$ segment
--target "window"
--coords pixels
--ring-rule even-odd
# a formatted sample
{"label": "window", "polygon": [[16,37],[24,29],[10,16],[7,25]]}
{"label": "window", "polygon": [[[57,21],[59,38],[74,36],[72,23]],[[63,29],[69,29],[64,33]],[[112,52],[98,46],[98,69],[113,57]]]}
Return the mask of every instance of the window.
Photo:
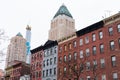
{"label": "window", "polygon": [[113,80],[118,80],[118,74],[117,73],[113,73]]}
{"label": "window", "polygon": [[56,75],[56,68],[54,68],[54,75]]}
{"label": "window", "polygon": [[78,46],[77,45],[76,41],[74,41],[73,44],[74,47]]}
{"label": "window", "polygon": [[53,53],[53,49],[51,48],[50,50],[50,54],[52,54]]}
{"label": "window", "polygon": [[66,45],[64,45],[64,51],[68,50],[67,49]]}
{"label": "window", "polygon": [[50,58],[50,65],[52,65],[52,58]]}
{"label": "window", "polygon": [[99,38],[102,39],[103,37],[103,32],[101,30],[99,33]]}
{"label": "window", "polygon": [[100,53],[103,53],[104,51],[104,45],[102,44],[100,44]]}
{"label": "window", "polygon": [[62,47],[60,47],[59,50],[60,54],[62,51]]}
{"label": "window", "polygon": [[105,66],[105,60],[104,59],[100,59],[101,67],[102,68],[106,67]]}
{"label": "window", "polygon": [[60,64],[62,61],[62,57],[60,55],[59,60]]}
{"label": "window", "polygon": [[97,60],[93,60],[93,69],[96,69],[97,67]]}
{"label": "window", "polygon": [[102,74],[102,80],[106,80],[106,75],[104,74]]}
{"label": "window", "polygon": [[44,57],[48,56],[47,55],[47,51],[44,51]]}
{"label": "window", "polygon": [[71,48],[72,50],[72,44],[70,42],[68,46],[70,50]]}
{"label": "window", "polygon": [[54,53],[57,53],[57,47],[54,48]]}
{"label": "window", "polygon": [[71,54],[68,55],[68,59],[70,62],[71,58]]}
{"label": "window", "polygon": [[86,55],[87,57],[90,56],[90,52],[88,47],[86,50]]}
{"label": "window", "polygon": [[64,62],[66,62],[66,54],[64,57]]}
{"label": "window", "polygon": [[45,67],[45,61],[43,61],[43,67]]}
{"label": "window", "polygon": [[56,57],[54,57],[54,64],[56,64]]}
{"label": "window", "polygon": [[90,70],[90,62],[86,62],[86,70]]}
{"label": "window", "polygon": [[74,60],[78,59],[77,58],[77,53],[75,51],[74,56]]}
{"label": "window", "polygon": [[84,80],[84,78],[80,78],[80,80]]}
{"label": "window", "polygon": [[94,34],[92,34],[92,41],[95,41],[96,39],[96,35]]}
{"label": "window", "polygon": [[116,56],[111,56],[111,62],[113,67],[116,66]]}
{"label": "window", "polygon": [[93,55],[97,54],[96,53],[96,46],[93,46],[92,51],[93,49]]}
{"label": "window", "polygon": [[83,44],[83,39],[80,39],[80,46],[84,45]]}
{"label": "window", "polygon": [[43,77],[45,77],[45,71],[43,69]]}
{"label": "window", "polygon": [[51,55],[50,54],[50,50],[47,50],[47,56]]}
{"label": "window", "polygon": [[115,46],[114,41],[110,41],[110,49],[113,50],[115,49]]}
{"label": "window", "polygon": [[120,24],[118,24],[117,29],[118,27],[118,32],[120,32]]}
{"label": "window", "polygon": [[52,69],[50,69],[49,72],[50,75],[52,75]]}
{"label": "window", "polygon": [[113,28],[111,27],[109,27],[109,35],[113,35]]}
{"label": "window", "polygon": [[83,55],[83,50],[81,50],[80,53],[80,58],[81,58],[85,57]]}
{"label": "window", "polygon": [[83,72],[84,68],[84,64],[82,62],[80,65],[80,72]]}
{"label": "window", "polygon": [[88,44],[89,42],[89,37],[87,37],[89,36],[85,37],[85,43]]}
{"label": "window", "polygon": [[49,59],[47,59],[47,67],[49,64]]}
{"label": "window", "polygon": [[64,67],[64,73],[66,73],[66,67]]}
{"label": "window", "polygon": [[90,76],[87,76],[87,80],[90,80]]}
{"label": "window", "polygon": [[77,68],[77,65],[74,65],[74,69],[76,72]]}
{"label": "window", "polygon": [[59,75],[63,74],[60,72],[62,72],[60,68],[59,69]]}
{"label": "window", "polygon": [[46,70],[46,76],[48,76],[48,70]]}
{"label": "window", "polygon": [[120,46],[120,37],[118,40],[119,48]]}

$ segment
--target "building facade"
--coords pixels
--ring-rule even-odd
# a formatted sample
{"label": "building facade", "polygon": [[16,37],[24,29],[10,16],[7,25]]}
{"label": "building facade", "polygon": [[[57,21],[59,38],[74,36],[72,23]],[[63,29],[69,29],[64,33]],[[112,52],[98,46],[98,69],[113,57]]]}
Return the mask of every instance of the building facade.
{"label": "building facade", "polygon": [[73,34],[73,32],[74,34],[76,30],[75,27],[75,22],[71,14],[68,10],[66,6],[64,5],[62,5],[62,7],[61,5],[59,9],[51,21],[51,27],[49,31],[49,40],[58,40],[66,37]]}
{"label": "building facade", "polygon": [[15,60],[26,62],[26,41],[21,34],[22,33],[18,33],[15,37],[12,38],[9,45],[8,44],[7,54],[6,63],[6,67],[11,66],[11,63]]}
{"label": "building facade", "polygon": [[44,55],[43,60],[42,73],[42,80],[57,80],[57,62],[58,56],[57,58],[58,55],[57,50],[58,46],[57,41],[53,41],[49,40],[44,44]]}
{"label": "building facade", "polygon": [[42,80],[42,71],[43,57],[44,51],[43,50],[43,46],[40,46],[32,50],[31,51],[31,65],[30,63],[31,67],[30,69],[31,73],[31,80]]}
{"label": "building facade", "polygon": [[58,80],[97,80],[119,80],[120,78],[120,64],[119,66],[120,60],[120,38],[120,13],[118,13],[116,14],[98,22],[80,30],[76,32],[76,38],[64,40],[63,41],[58,43],[58,48],[59,46],[58,53]]}
{"label": "building facade", "polygon": [[[15,63],[11,65],[13,66],[10,66],[5,69],[6,71],[5,80],[20,80],[20,77],[25,75],[29,75],[30,77],[30,65],[25,63],[26,62],[19,61],[15,61],[18,63],[13,62]],[[29,80],[30,80],[30,79],[29,78]]]}

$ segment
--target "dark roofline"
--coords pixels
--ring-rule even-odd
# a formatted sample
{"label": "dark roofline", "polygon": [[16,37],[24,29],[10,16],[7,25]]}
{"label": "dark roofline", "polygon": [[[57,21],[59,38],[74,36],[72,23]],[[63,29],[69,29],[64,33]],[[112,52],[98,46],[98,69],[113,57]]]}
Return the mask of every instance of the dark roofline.
{"label": "dark roofline", "polygon": [[44,45],[44,50],[54,46],[58,45],[58,42],[56,41],[48,40]]}
{"label": "dark roofline", "polygon": [[31,54],[33,54],[41,50],[43,50],[43,46],[42,45],[38,47],[31,50]]}
{"label": "dark roofline", "polygon": [[103,27],[104,25],[104,23],[102,19],[101,21],[100,21],[89,26],[78,31],[76,31],[77,36],[81,36],[85,34],[93,31]]}

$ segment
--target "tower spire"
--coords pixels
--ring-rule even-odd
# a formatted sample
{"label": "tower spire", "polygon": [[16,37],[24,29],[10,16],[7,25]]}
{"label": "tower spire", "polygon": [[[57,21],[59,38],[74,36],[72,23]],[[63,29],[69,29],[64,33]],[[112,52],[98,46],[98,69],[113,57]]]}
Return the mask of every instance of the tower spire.
{"label": "tower spire", "polygon": [[31,27],[28,25],[27,24],[26,31],[26,42],[27,50],[26,57],[27,55],[26,59],[26,63],[30,64],[30,62],[31,60],[30,61],[31,57],[30,59],[31,55],[31,51],[30,53],[31,44],[30,46],[31,42]]}

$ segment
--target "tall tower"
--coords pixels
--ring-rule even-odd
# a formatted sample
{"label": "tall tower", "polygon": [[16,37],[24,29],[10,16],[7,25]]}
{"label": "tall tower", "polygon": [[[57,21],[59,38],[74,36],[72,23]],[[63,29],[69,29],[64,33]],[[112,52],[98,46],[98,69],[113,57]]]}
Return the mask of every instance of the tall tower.
{"label": "tall tower", "polygon": [[30,46],[31,38],[31,28],[28,24],[26,28],[26,41],[27,51],[26,55],[27,59],[26,57],[26,63],[30,64],[31,58],[31,54],[30,50],[31,44]]}
{"label": "tall tower", "polygon": [[58,40],[66,37],[71,35],[76,31],[75,26],[75,22],[71,14],[68,10],[66,6],[63,4],[62,7],[61,5],[59,9],[51,21],[51,27],[49,31],[49,40]]}
{"label": "tall tower", "polygon": [[11,38],[10,44],[8,45],[7,54],[6,63],[6,67],[11,66],[14,62],[15,61],[21,61],[26,62],[26,47],[25,43],[26,45],[26,40],[25,40],[20,32],[15,36],[16,37]]}

